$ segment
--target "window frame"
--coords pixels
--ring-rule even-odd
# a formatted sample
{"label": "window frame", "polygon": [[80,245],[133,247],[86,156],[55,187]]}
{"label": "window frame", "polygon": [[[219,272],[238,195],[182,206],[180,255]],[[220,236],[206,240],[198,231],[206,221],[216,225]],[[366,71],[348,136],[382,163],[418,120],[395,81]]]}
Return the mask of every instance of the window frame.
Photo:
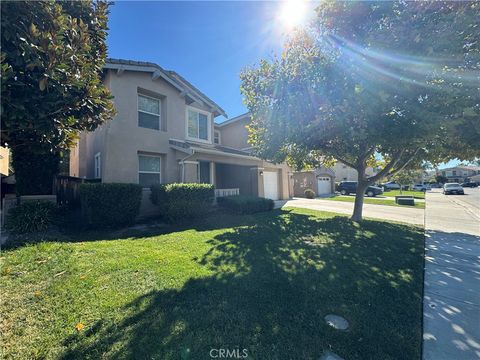
{"label": "window frame", "polygon": [[[214,130],[213,143],[217,145],[221,145],[221,132],[217,130]],[[215,140],[216,138],[218,139],[218,142],[215,142]],[[216,136],[217,133],[218,135],[218,137],[217,137]]]}
{"label": "window frame", "polygon": [[[160,155],[147,154],[141,153],[137,153],[137,158],[138,166],[137,171],[137,182],[140,186],[140,173],[147,174],[158,174],[159,178],[159,184],[163,183],[162,182],[162,159]],[[140,159],[138,159],[142,156],[145,157],[149,157],[158,158],[159,160],[159,170],[158,172],[154,171],[144,171],[140,170]],[[151,187],[143,187],[143,184],[142,186],[143,189],[148,189]]]}
{"label": "window frame", "polygon": [[[211,113],[207,111],[199,109],[195,107],[190,106],[186,106],[185,119],[185,138],[192,141],[212,144],[212,120]],[[207,117],[207,138],[205,141],[205,139],[190,137],[188,131],[189,111],[192,111],[197,113],[206,115]],[[199,136],[200,128],[200,127],[198,123],[198,116],[197,118],[198,131],[197,133]]]}
{"label": "window frame", "polygon": [[[146,95],[140,92],[137,92],[137,126],[141,128],[146,129],[158,131],[162,131],[162,99],[158,98],[152,96]],[[142,110],[139,109],[139,98],[140,96],[154,100],[158,101],[159,109],[159,113],[157,114]],[[139,122],[140,118],[138,114],[140,112],[154,116],[158,116],[158,129],[148,127],[140,126]]]}
{"label": "window frame", "polygon": [[[98,152],[94,155],[94,178],[97,179],[101,179],[101,154],[102,153]],[[97,170],[98,168],[98,172],[97,174]]]}

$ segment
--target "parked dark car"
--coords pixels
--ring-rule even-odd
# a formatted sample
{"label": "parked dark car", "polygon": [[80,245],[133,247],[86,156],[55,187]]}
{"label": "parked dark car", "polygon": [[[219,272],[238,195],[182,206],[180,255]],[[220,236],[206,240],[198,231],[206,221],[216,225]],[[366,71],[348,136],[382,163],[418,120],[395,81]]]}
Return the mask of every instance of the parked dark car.
{"label": "parked dark car", "polygon": [[[343,195],[347,195],[351,194],[356,193],[357,186],[357,182],[355,181],[343,181],[339,183],[338,187],[338,191]],[[383,194],[383,189],[379,187],[374,186],[370,186],[365,190],[365,194],[370,197],[372,197]]]}
{"label": "parked dark car", "polygon": [[466,187],[473,188],[478,187],[478,184],[475,182],[465,182],[460,185],[465,188]]}

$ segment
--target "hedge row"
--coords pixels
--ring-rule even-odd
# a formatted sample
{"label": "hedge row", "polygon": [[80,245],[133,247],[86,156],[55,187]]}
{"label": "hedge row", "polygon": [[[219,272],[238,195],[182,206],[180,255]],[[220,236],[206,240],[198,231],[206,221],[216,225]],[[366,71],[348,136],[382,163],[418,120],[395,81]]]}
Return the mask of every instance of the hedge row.
{"label": "hedge row", "polygon": [[93,183],[89,184],[80,184],[80,198],[83,220],[91,227],[112,227],[132,224],[139,212],[141,201],[142,187],[137,184],[111,183]]}
{"label": "hedge row", "polygon": [[235,196],[221,197],[217,199],[217,202],[220,207],[230,210],[236,213],[244,214],[248,214],[266,211],[272,210],[274,206],[274,202],[273,200],[260,197],[240,195]]}
{"label": "hedge row", "polygon": [[173,183],[171,184],[166,184],[154,185],[151,189],[151,202],[160,207],[160,212],[171,222],[180,222],[198,217],[209,210],[214,200],[214,186],[210,184],[184,183]]}

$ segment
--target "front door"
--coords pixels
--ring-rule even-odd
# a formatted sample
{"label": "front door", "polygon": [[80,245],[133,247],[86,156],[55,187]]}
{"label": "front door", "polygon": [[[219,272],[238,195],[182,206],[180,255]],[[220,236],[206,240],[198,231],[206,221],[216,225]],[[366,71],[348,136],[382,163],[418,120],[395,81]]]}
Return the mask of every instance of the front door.
{"label": "front door", "polygon": [[201,183],[205,183],[209,184],[211,183],[210,174],[210,162],[200,161],[198,166],[199,170],[199,182]]}

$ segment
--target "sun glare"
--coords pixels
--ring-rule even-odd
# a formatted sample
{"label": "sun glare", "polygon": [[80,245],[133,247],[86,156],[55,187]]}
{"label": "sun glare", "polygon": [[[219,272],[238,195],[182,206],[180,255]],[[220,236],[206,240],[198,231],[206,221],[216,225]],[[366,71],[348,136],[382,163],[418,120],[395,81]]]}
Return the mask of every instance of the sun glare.
{"label": "sun glare", "polygon": [[308,11],[308,2],[304,0],[286,0],[281,3],[279,15],[279,19],[282,25],[286,27],[288,31],[301,26],[304,25],[307,19]]}

